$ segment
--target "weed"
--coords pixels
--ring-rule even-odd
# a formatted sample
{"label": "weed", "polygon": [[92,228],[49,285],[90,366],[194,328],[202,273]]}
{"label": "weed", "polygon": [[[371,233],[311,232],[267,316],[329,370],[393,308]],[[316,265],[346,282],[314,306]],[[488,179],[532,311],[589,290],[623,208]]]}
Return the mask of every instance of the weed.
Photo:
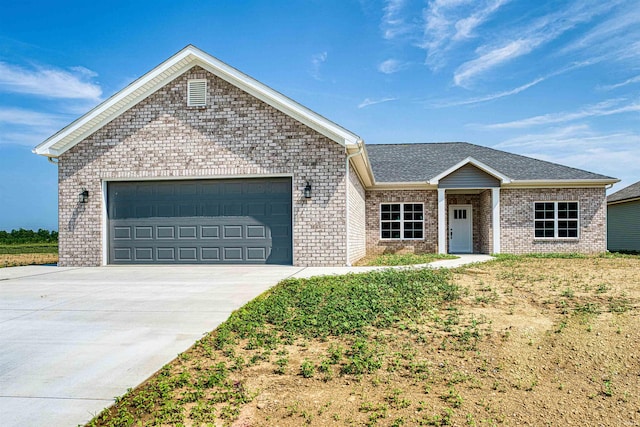
{"label": "weed", "polygon": [[314,363],[307,359],[305,359],[302,364],[300,370],[300,374],[305,378],[310,378],[314,376],[315,372],[315,368]]}

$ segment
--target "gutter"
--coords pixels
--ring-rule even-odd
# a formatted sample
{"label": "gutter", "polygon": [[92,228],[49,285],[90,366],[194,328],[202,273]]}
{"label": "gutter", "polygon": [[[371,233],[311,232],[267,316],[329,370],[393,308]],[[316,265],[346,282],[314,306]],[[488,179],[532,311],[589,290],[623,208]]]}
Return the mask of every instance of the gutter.
{"label": "gutter", "polygon": [[[345,160],[346,166],[346,183],[345,193],[346,203],[346,225],[345,233],[346,245],[346,266],[352,266],[349,257],[350,253],[349,252],[350,247],[349,246],[349,197],[350,175],[350,159],[354,157],[363,153],[364,149],[364,142],[361,138],[356,143],[358,146],[358,151],[351,154],[347,154],[346,161]],[[347,149],[345,146],[345,153],[347,153]]]}

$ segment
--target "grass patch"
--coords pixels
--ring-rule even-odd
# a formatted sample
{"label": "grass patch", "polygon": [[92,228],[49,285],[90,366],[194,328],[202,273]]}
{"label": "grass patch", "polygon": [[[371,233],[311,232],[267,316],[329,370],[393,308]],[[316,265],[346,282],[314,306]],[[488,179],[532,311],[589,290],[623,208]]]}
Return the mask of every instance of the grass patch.
{"label": "grass patch", "polygon": [[[503,257],[499,260],[448,271],[393,269],[354,275],[285,280],[231,315],[228,321],[202,339],[138,388],[117,399],[117,403],[94,419],[90,426],[163,425],[267,426],[296,427],[305,425],[384,426],[417,425],[504,425],[514,413],[521,424],[535,425],[553,413],[558,425],[580,425],[586,418],[598,425],[634,424],[640,383],[634,357],[640,337],[637,318],[640,307],[640,258],[636,256],[554,254],[541,256]],[[535,402],[524,410],[522,402]],[[565,411],[570,404],[579,411]]]}
{"label": "grass patch", "polygon": [[31,254],[35,253],[54,254],[58,253],[58,243],[27,243],[25,244],[0,244],[0,255],[11,254]]}
{"label": "grass patch", "polygon": [[384,254],[366,258],[359,262],[358,265],[365,266],[391,266],[410,265],[431,263],[438,260],[449,259],[454,259],[459,258],[454,255],[444,254],[424,253],[426,254]]}
{"label": "grass patch", "polygon": [[31,265],[53,264],[58,262],[58,243],[26,243],[24,244],[0,244],[0,268],[9,267]]}

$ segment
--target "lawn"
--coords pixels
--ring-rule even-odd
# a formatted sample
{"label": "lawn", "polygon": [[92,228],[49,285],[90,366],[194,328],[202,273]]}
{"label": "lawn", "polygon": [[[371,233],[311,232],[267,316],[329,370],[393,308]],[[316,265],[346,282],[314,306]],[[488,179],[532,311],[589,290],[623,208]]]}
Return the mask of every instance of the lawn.
{"label": "lawn", "polygon": [[640,368],[638,316],[640,312],[640,256],[623,255],[594,257],[565,255],[548,257],[523,257],[503,256],[494,261],[452,271],[413,270],[381,271],[358,275],[286,280],[234,313],[228,321],[197,342],[140,387],[117,399],[116,404],[96,417],[89,425],[127,426],[138,425],[328,426],[501,425],[640,425]]}
{"label": "lawn", "polygon": [[370,256],[368,256],[357,262],[357,265],[364,266],[397,266],[408,265],[425,264],[444,259],[453,259],[460,258],[454,255],[446,254],[427,253],[421,254],[408,253],[404,254],[385,254]]}
{"label": "lawn", "polygon": [[40,264],[50,264],[58,262],[58,243],[26,243],[24,244],[0,244],[0,268],[5,267]]}

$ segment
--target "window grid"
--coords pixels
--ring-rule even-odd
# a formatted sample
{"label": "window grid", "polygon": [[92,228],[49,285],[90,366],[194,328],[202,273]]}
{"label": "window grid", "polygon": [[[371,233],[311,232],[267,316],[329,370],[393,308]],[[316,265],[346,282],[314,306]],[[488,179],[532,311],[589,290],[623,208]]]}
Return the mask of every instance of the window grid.
{"label": "window grid", "polygon": [[535,238],[548,239],[577,239],[579,228],[579,215],[578,202],[534,202],[534,234]]}
{"label": "window grid", "polygon": [[386,240],[423,240],[424,236],[424,207],[422,203],[386,203],[380,205],[380,238]]}

